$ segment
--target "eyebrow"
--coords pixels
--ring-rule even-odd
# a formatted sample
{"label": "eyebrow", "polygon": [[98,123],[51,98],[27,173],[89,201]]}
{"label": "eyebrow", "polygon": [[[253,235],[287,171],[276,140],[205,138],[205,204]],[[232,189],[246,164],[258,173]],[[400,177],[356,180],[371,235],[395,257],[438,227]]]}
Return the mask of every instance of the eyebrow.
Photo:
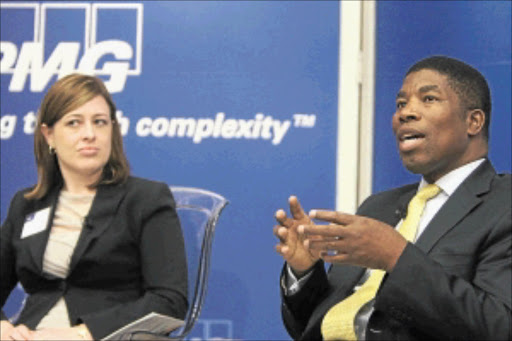
{"label": "eyebrow", "polygon": [[[74,118],[78,117],[82,117],[85,115],[82,113],[68,113],[63,116],[63,118],[66,117],[71,118],[69,117],[74,117]],[[93,118],[101,116],[106,116],[110,117],[110,113],[98,112],[92,115]]]}
{"label": "eyebrow", "polygon": [[[422,94],[430,91],[434,91],[440,93],[441,91],[438,85],[426,85],[419,88],[418,92]],[[406,92],[402,90],[398,92],[396,98],[402,98],[406,97]]]}

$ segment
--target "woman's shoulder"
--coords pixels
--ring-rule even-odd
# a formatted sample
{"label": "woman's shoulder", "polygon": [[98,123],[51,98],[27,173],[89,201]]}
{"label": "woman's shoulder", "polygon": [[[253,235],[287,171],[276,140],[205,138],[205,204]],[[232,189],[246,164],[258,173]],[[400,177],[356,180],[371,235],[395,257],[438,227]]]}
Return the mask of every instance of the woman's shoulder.
{"label": "woman's shoulder", "polygon": [[168,187],[168,185],[161,181],[158,181],[140,177],[136,176],[129,176],[126,182],[126,185],[132,187],[153,187],[151,188],[160,187]]}
{"label": "woman's shoulder", "polygon": [[27,187],[16,192],[12,198],[10,202],[9,210],[8,215],[12,217],[13,216],[23,216],[51,205],[47,196],[41,199],[29,199],[25,198],[25,194],[29,193],[34,187]]}
{"label": "woman's shoulder", "polygon": [[155,194],[159,194],[170,193],[169,187],[166,183],[162,182],[134,176],[130,176],[125,183],[126,191],[139,195],[143,195],[154,196]]}
{"label": "woman's shoulder", "polygon": [[17,191],[14,195],[11,200],[11,206],[24,206],[36,203],[42,200],[40,199],[29,199],[25,198],[25,195],[34,189],[34,186],[25,188],[22,189]]}

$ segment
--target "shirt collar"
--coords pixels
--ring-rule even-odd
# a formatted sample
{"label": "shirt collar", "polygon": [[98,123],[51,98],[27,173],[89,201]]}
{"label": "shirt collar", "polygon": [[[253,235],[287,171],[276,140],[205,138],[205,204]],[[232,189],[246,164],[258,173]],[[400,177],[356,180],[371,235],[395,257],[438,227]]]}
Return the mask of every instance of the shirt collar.
{"label": "shirt collar", "polygon": [[[485,158],[482,158],[471,162],[451,171],[443,176],[434,183],[442,189],[442,191],[449,196],[451,196],[462,182],[481,164],[485,161]],[[422,178],[419,185],[418,190],[429,184],[422,176]]]}

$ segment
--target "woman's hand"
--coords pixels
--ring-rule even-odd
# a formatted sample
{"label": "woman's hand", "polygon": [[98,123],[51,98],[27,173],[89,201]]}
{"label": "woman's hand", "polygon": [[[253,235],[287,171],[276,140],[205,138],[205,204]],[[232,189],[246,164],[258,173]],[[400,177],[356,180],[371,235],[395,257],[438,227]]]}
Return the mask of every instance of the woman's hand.
{"label": "woman's hand", "polygon": [[6,320],[2,320],[0,323],[0,340],[4,341],[5,340],[33,340],[33,334],[34,332],[29,329],[24,325],[13,326],[10,322]]}
{"label": "woman's hand", "polygon": [[33,335],[32,340],[52,340],[56,341],[75,340],[93,340],[92,336],[86,326],[84,324],[69,328],[50,328],[33,331]]}

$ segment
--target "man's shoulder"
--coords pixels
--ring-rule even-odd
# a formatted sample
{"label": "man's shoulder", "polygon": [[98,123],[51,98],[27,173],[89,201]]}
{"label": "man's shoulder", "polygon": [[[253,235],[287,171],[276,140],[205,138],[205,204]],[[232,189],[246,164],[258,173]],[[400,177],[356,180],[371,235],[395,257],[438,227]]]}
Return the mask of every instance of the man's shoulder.
{"label": "man's shoulder", "polygon": [[412,197],[416,191],[419,183],[415,183],[376,193],[370,196],[362,203],[358,209],[357,214],[380,220],[392,225],[397,223],[408,202]]}
{"label": "man's shoulder", "polygon": [[510,190],[512,186],[512,177],[511,173],[498,173],[494,178],[494,182],[495,182],[494,186],[497,187],[501,188],[508,189]]}
{"label": "man's shoulder", "polygon": [[496,201],[496,206],[503,206],[510,211],[512,203],[512,195],[511,197],[512,189],[512,177],[510,173],[504,173],[500,174],[496,174],[491,182],[490,189],[483,197],[485,201]]}
{"label": "man's shoulder", "polygon": [[405,195],[416,191],[420,183],[414,183],[408,184],[403,186],[387,190],[375,193],[368,197],[367,200],[373,201],[388,200],[397,200]]}

